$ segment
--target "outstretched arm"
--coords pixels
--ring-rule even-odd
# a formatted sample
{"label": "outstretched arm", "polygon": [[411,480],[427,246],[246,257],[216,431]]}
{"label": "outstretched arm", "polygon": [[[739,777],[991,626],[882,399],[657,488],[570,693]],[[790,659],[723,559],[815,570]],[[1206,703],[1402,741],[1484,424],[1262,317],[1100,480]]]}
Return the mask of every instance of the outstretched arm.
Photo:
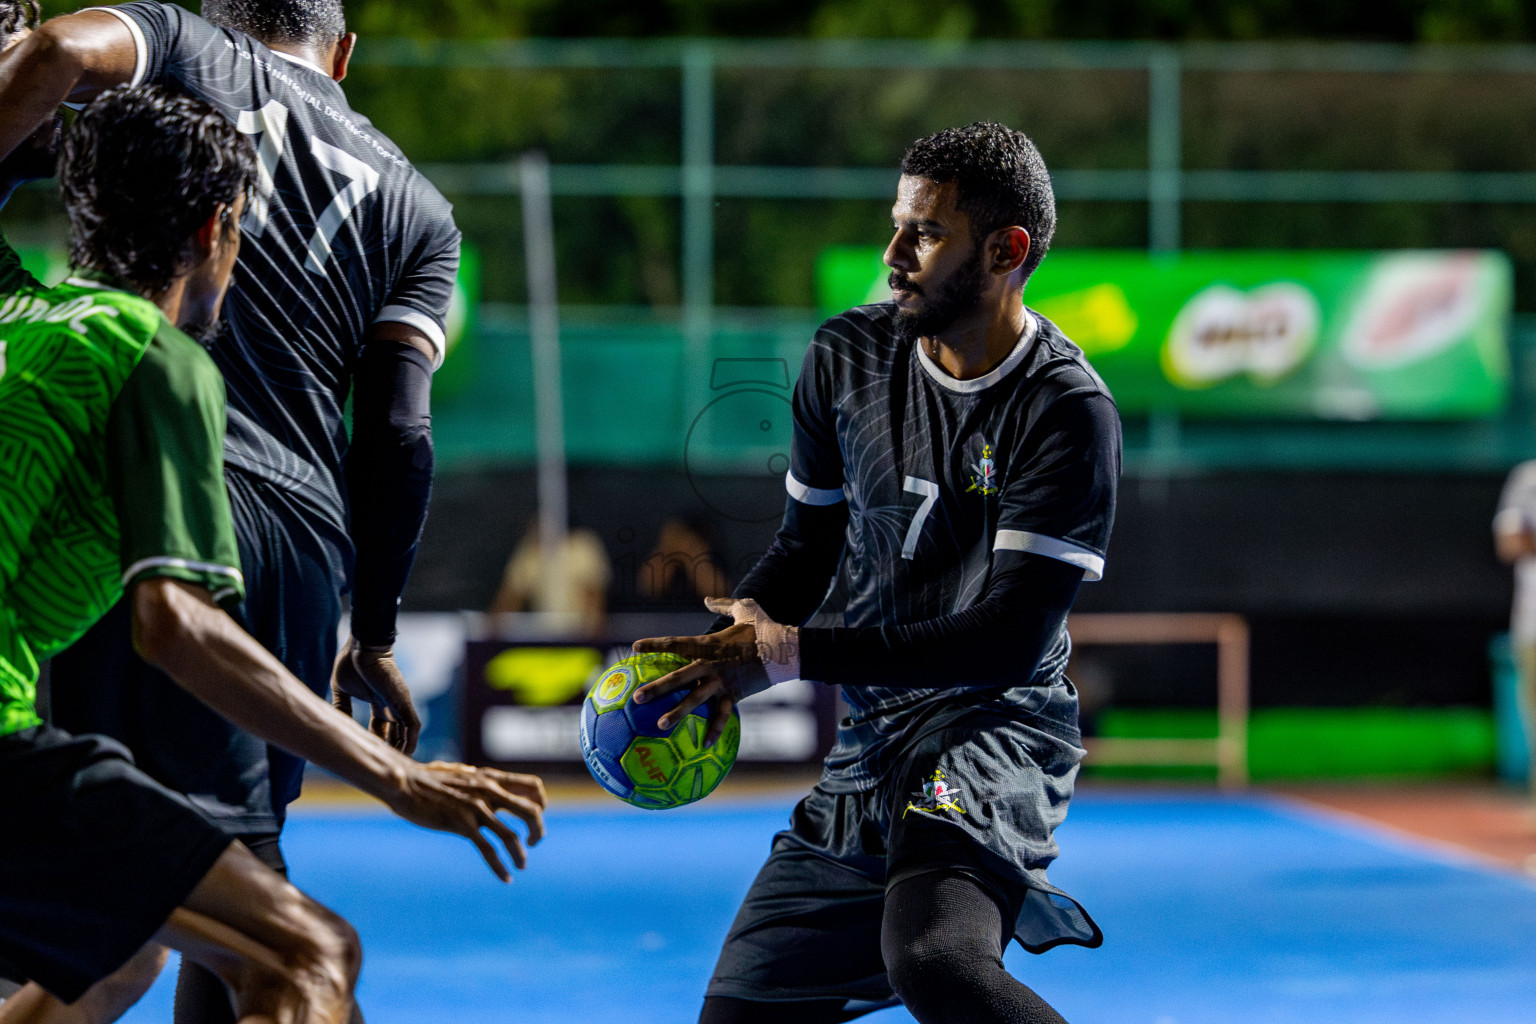
{"label": "outstretched arm", "polygon": [[1008,553],[1001,556],[981,601],[963,611],[905,625],[855,628],[794,628],[777,623],[755,601],[711,602],[730,609],[735,622],[724,630],[703,636],[648,639],[635,643],[635,651],[672,653],[694,660],[687,666],[640,688],[634,697],[639,704],[689,685],[694,690],[658,723],[667,729],[710,699],[720,702],[711,718],[711,741],[737,700],[783,678],[802,677],[820,682],[919,688],[975,682],[996,685],[998,680],[1028,681],[1058,638],[1083,577],[1082,567],[1035,555]]}
{"label": "outstretched arm", "polygon": [[[777,680],[797,676],[822,682],[901,687],[1026,683],[1058,638],[1081,581],[1099,578],[1113,512],[1120,448],[1118,416],[1108,398],[1096,392],[1060,402],[1036,422],[1026,441],[1031,458],[999,497],[999,525],[993,537],[992,564],[981,600],[964,610],[918,622],[851,629],[797,628],[754,601],[738,601],[729,606],[734,623],[708,636],[642,640],[635,650],[669,652],[695,659],[687,666],[637,690],[635,700],[642,703],[675,689],[692,686],[693,691],[661,721],[667,727],[707,700],[718,699],[723,705]],[[724,724],[717,706],[711,726]]]}
{"label": "outstretched arm", "polygon": [[121,18],[105,11],[93,10],[51,19],[0,58],[0,160],[4,158],[53,117],[55,110],[64,102],[87,102],[106,89],[133,81],[137,67],[138,51],[130,30]]}
{"label": "outstretched arm", "polygon": [[471,839],[500,878],[509,874],[481,828],[498,835],[519,868],[526,862],[515,833],[495,816],[504,810],[524,819],[532,842],[542,834],[543,789],[539,779],[455,765],[419,765],[338,713],[295,678],[218,606],[239,601],[243,583],[223,472],[222,447],[225,420],[221,377],[205,352],[183,334],[163,329],[149,344],[113,404],[108,425],[107,469],[119,526],[124,583],[132,604],[136,648],[188,691],[242,728],[346,778],[416,824],[459,833]]}
{"label": "outstretched arm", "polygon": [[179,685],[242,729],[335,773],[386,804],[399,816],[425,827],[457,833],[471,839],[495,874],[508,881],[510,874],[482,829],[498,836],[518,868],[526,867],[526,855],[517,833],[496,816],[500,811],[514,814],[527,824],[530,844],[542,838],[543,783],[535,777],[449,764],[422,765],[403,756],[377,737],[353,725],[302,684],[213,602],[205,588],[175,579],[153,578],[136,583],[131,592],[135,647],[143,658],[167,673]]}

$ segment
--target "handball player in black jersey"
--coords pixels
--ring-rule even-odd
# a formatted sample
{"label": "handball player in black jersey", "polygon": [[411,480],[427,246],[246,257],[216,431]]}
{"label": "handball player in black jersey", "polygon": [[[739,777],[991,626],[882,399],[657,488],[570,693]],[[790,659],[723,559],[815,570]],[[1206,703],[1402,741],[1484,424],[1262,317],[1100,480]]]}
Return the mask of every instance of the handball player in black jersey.
{"label": "handball player in black jersey", "polygon": [[[1120,465],[1120,420],[1106,388],[1071,340],[1021,301],[1025,282],[1044,256],[1055,225],[1054,199],[1046,166],[1026,136],[998,124],[978,123],[919,140],[904,157],[887,252],[893,301],[853,309],[823,324],[811,344],[794,391],[794,432],[785,517],[774,542],[730,598],[707,602],[722,618],[707,637],[642,639],[635,650],[682,653],[692,664],[637,691],[637,701],[691,687],[663,725],[710,701],[715,735],[738,699],[790,678],[840,685],[850,709],[818,784],[779,833],[730,930],[706,993],[701,1022],[840,1022],[901,1001],[922,1024],[1062,1021],[1044,999],[1006,972],[1001,959],[1010,937],[1035,953],[1065,942],[1097,947],[1103,936],[1085,910],[1046,878],[1082,754],[1075,689],[1064,674],[1070,648],[1065,621],[1080,583],[1102,575]],[[801,626],[819,609],[840,625]],[[835,579],[838,605],[823,609]]]}
{"label": "handball player in black jersey", "polygon": [[[80,103],[117,84],[163,84],[205,100],[257,144],[259,185],[242,223],[244,241],[218,334],[208,346],[228,388],[226,472],[247,596],[238,613],[247,629],[299,679],[349,711],[353,696],[372,704],[372,730],[407,754],[415,748],[421,724],[393,658],[396,612],[424,522],[433,464],[428,398],[431,374],[446,352],[444,327],[457,271],[460,238],[448,204],[383,133],[350,108],[340,86],[354,47],[339,0],[203,0],[202,18],[172,4],[143,0],[54,18],[0,61],[0,155],[7,153],[66,101]],[[287,806],[299,793],[304,762],[230,725],[133,654],[127,605],[121,604],[52,666],[54,723],[75,732],[104,733],[127,744],[146,773],[178,792],[278,871],[286,868],[277,842]],[[227,997],[211,973],[184,968],[177,1009],[178,1022],[228,1020]],[[337,637],[343,594],[351,590],[351,637],[338,656]],[[350,392],[354,413],[350,438],[342,414]]]}

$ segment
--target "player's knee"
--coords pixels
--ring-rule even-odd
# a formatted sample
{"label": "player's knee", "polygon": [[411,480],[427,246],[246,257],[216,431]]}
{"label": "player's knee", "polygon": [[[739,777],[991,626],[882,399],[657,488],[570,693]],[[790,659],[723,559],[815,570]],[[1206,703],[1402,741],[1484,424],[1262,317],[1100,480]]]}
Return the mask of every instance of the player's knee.
{"label": "player's knee", "polygon": [[238,1014],[266,1015],[285,1020],[284,1013],[306,1020],[339,1021],[345,1019],[345,1008],[351,1003],[362,960],[361,942],[349,922],[294,889],[275,911],[283,925],[283,936],[271,945],[279,963],[250,962],[226,978]]}
{"label": "player's knee", "polygon": [[951,1011],[956,1008],[955,998],[958,987],[966,987],[975,979],[977,972],[987,967],[984,953],[979,963],[977,951],[957,949],[932,930],[922,932],[894,941],[888,937],[881,944],[889,981],[894,992],[913,1015],[923,1024],[943,1024],[956,1019]]}
{"label": "player's knee", "polygon": [[909,1006],[926,994],[936,976],[943,972],[945,957],[943,951],[926,947],[919,941],[907,941],[894,946],[886,942],[882,951],[890,984],[898,996]]}
{"label": "player's knee", "polygon": [[363,952],[361,940],[354,927],[339,915],[321,906],[326,917],[331,945],[331,955],[340,968],[349,993],[354,989],[362,968]]}
{"label": "player's knee", "polygon": [[308,943],[302,954],[302,963],[310,972],[323,975],[344,989],[349,996],[355,985],[361,969],[363,955],[361,941],[354,927],[339,915],[306,897],[307,906],[304,911],[310,920],[304,931]]}
{"label": "player's knee", "polygon": [[280,910],[285,926],[284,948],[277,950],[285,963],[290,964],[298,976],[325,986],[343,989],[349,996],[361,969],[362,949],[357,931],[343,918],[288,884],[285,905]]}

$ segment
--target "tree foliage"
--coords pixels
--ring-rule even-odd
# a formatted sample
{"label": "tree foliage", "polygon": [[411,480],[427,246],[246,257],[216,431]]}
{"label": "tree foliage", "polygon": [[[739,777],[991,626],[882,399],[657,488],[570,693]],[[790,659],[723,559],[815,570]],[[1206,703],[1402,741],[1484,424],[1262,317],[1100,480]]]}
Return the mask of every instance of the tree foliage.
{"label": "tree foliage", "polygon": [[[1462,43],[1536,41],[1536,9],[1524,0],[584,0],[580,4],[555,0],[347,0],[349,20],[358,32],[375,36],[478,38],[707,36],[749,38],[791,37],[848,38],[1253,40],[1266,39],[1321,39]],[[89,0],[43,0],[50,15],[93,5]]]}

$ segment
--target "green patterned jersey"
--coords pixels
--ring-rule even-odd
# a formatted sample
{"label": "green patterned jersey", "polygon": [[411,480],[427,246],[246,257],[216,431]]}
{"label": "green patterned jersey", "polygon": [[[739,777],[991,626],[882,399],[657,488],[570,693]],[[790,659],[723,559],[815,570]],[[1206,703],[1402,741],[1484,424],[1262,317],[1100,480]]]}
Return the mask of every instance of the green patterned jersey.
{"label": "green patterned jersey", "polygon": [[222,473],[223,383],[207,352],[168,323],[152,303],[86,274],[46,289],[22,269],[14,252],[0,239],[0,736],[40,723],[34,707],[38,663],[70,645],[120,597],[126,584],[151,576],[172,577],[206,587],[218,601],[239,600],[242,584]]}

